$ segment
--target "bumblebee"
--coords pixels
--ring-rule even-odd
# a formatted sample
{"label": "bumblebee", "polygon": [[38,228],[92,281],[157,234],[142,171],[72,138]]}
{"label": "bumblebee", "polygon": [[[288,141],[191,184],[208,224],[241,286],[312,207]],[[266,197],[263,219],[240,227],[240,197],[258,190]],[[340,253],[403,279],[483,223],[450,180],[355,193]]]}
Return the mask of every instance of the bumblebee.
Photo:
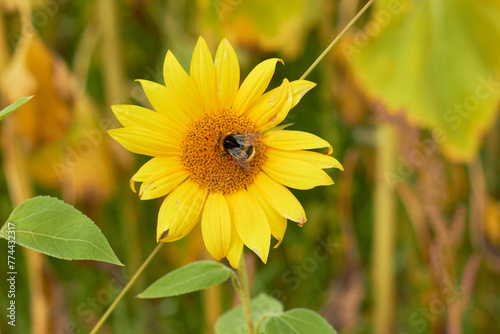
{"label": "bumblebee", "polygon": [[239,134],[227,133],[219,137],[219,144],[222,150],[230,154],[241,167],[246,170],[250,170],[250,163],[255,156],[255,149],[254,144],[260,139],[261,135],[260,133]]}

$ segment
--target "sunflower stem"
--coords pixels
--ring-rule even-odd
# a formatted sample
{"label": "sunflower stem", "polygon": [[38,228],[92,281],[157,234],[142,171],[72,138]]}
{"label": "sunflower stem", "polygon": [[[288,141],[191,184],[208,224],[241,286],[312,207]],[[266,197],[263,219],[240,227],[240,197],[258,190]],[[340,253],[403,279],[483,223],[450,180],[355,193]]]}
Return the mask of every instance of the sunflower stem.
{"label": "sunflower stem", "polygon": [[243,252],[239,263],[238,270],[238,276],[236,277],[232,276],[233,280],[234,286],[240,298],[246,323],[247,333],[252,334],[254,333],[254,329],[250,303],[250,294],[249,289],[248,280],[245,257]]}
{"label": "sunflower stem", "polygon": [[158,252],[161,247],[162,247],[164,243],[160,242],[140,267],[123,289],[103,315],[99,320],[90,333],[90,334],[94,334],[98,331],[126,293],[132,286],[147,266]]}
{"label": "sunflower stem", "polygon": [[310,73],[319,63],[331,50],[336,43],[340,40],[351,27],[359,18],[371,5],[375,0],[371,0],[366,3],[366,4],[356,15],[346,26],[340,33],[328,46],[323,52],[314,62],[304,73],[298,80],[302,80],[306,78]]}

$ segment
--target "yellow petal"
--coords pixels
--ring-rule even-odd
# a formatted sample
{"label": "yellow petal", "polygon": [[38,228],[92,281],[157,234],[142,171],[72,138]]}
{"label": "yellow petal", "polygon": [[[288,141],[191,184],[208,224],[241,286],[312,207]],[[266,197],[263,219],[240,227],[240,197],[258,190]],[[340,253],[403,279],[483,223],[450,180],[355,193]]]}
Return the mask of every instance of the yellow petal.
{"label": "yellow petal", "polygon": [[333,180],[320,168],[308,162],[281,156],[273,153],[280,150],[268,148],[266,152],[267,159],[262,167],[263,170],[276,181],[288,187],[299,189],[310,189],[322,185],[329,185],[333,184]]}
{"label": "yellow petal", "polygon": [[201,226],[203,238],[206,247],[210,254],[217,260],[219,260],[227,256],[231,242],[231,222],[229,210],[225,199],[223,193],[210,193],[206,201],[201,220]]}
{"label": "yellow petal", "polygon": [[154,157],[147,162],[142,166],[139,169],[132,178],[134,182],[143,182],[153,177],[162,173],[166,168],[170,173],[170,169],[177,170],[180,163],[180,157]]}
{"label": "yellow petal", "polygon": [[275,210],[284,217],[290,220],[297,222],[301,225],[307,221],[304,210],[301,204],[289,190],[282,185],[272,179],[264,173],[260,172],[256,177],[254,183],[247,188],[254,187],[257,189],[251,191],[258,191],[262,196],[271,206]]}
{"label": "yellow petal", "polygon": [[200,36],[196,45],[191,62],[190,74],[192,79],[199,90],[202,102],[206,113],[212,113],[217,111],[218,107],[216,85],[216,79],[215,68],[212,56],[204,39]]}
{"label": "yellow petal", "polygon": [[234,193],[224,195],[229,199],[230,209],[233,213],[232,217],[235,228],[240,238],[244,244],[259,256],[264,263],[266,263],[268,257],[270,245],[270,236],[271,236],[269,224],[261,206],[246,190],[241,190]]}
{"label": "yellow petal", "polygon": [[225,37],[219,45],[216,53],[215,62],[217,86],[217,91],[220,109],[223,111],[231,108],[238,91],[240,76],[240,69],[238,59],[234,50]]}
{"label": "yellow petal", "polygon": [[168,118],[157,112],[139,106],[131,105],[113,105],[111,107],[113,112],[122,125],[126,127],[141,127],[151,129],[181,139],[183,131],[175,124],[169,121]]}
{"label": "yellow petal", "polygon": [[110,130],[107,132],[126,149],[134,153],[152,156],[179,156],[181,153],[181,148],[180,143],[176,140],[163,133],[161,133],[140,127],[128,127]]}
{"label": "yellow petal", "polygon": [[332,153],[333,149],[331,145],[325,140],[317,136],[307,132],[288,130],[279,130],[277,131],[269,131],[263,135],[263,140],[266,146],[284,150],[314,149],[328,147],[328,155]]}
{"label": "yellow petal", "polygon": [[203,107],[199,92],[195,84],[189,75],[184,70],[178,62],[174,55],[169,51],[168,51],[165,59],[163,73],[164,71],[164,77],[165,83],[170,95],[177,106],[183,111],[194,119],[201,117],[204,114]]}
{"label": "yellow petal", "polygon": [[159,156],[151,159],[142,166],[133,176],[130,180],[130,184],[133,191],[136,192],[134,186],[135,182],[142,182],[159,178],[159,176],[172,173],[178,171],[182,168],[179,157],[159,157]]}
{"label": "yellow petal", "polygon": [[[238,234],[234,226],[234,222],[231,225],[231,240],[230,247],[228,251],[227,258],[229,262],[233,268],[238,269],[239,263],[242,256],[243,247],[243,243],[238,235]],[[233,219],[232,217],[232,221],[234,221]]]}
{"label": "yellow petal", "polygon": [[276,64],[279,61],[283,63],[282,59],[273,58],[264,61],[257,65],[249,74],[242,84],[236,96],[232,109],[238,114],[242,114],[255,103],[258,98],[262,95],[268,86],[274,73]]}
{"label": "yellow petal", "polygon": [[279,242],[273,247],[276,248],[281,244],[286,230],[287,224],[287,219],[282,216],[270,206],[270,205],[257,190],[255,187],[248,187],[248,191],[261,205],[265,213],[269,223],[270,227],[271,233]]}
{"label": "yellow petal", "polygon": [[205,201],[208,194],[208,191],[199,187],[196,183],[188,179],[168,195],[163,202],[159,212],[157,231],[157,241],[169,242],[179,240],[188,234],[194,227],[200,219]]}
{"label": "yellow petal", "polygon": [[174,171],[164,172],[151,178],[143,182],[140,188],[139,196],[141,200],[147,200],[161,197],[166,195],[176,188],[185,180],[189,177],[189,173],[182,168]]}
{"label": "yellow petal", "polygon": [[190,114],[185,112],[175,103],[166,87],[160,84],[146,80],[136,80],[139,81],[148,99],[155,110],[160,114],[167,118],[169,124],[176,128],[176,131],[183,133],[192,121],[192,118]]}
{"label": "yellow petal", "polygon": [[311,89],[316,86],[316,83],[311,82],[306,80],[295,80],[290,83],[291,85],[293,99],[291,108],[295,107],[300,101],[305,94]]}
{"label": "yellow petal", "polygon": [[249,108],[245,114],[255,125],[259,131],[262,131],[280,123],[285,119],[291,107],[292,101],[292,93],[290,84],[287,79],[284,79],[282,84],[278,90],[274,90],[261,96],[252,107]]}
{"label": "yellow petal", "polygon": [[[261,107],[259,104],[263,103],[263,100],[267,100],[276,104],[276,97],[280,94],[280,90],[284,90],[284,86],[283,84],[279,87],[272,90],[263,95],[247,112],[248,117],[253,120],[259,130],[263,131],[279,124],[285,119],[288,114],[289,110],[293,108],[309,90],[313,88],[317,84],[306,80],[297,80],[290,83],[292,99],[291,104],[287,111],[285,108],[281,113],[274,113],[278,115],[274,117],[272,113],[258,112]],[[274,96],[275,100],[271,101]],[[269,120],[273,122],[265,122]]]}
{"label": "yellow petal", "polygon": [[316,166],[323,169],[330,168],[337,168],[343,171],[343,167],[339,161],[335,158],[331,156],[316,152],[311,151],[299,150],[283,150],[268,148],[268,150],[271,150],[273,155],[278,156],[284,158],[300,160],[307,162]]}

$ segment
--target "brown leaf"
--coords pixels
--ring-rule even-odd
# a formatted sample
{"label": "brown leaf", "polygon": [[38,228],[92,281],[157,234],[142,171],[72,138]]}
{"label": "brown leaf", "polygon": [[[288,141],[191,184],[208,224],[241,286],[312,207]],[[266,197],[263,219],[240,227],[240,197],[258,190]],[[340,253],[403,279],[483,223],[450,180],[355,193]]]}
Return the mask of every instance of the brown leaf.
{"label": "brown leaf", "polygon": [[69,72],[63,61],[44,45],[37,35],[29,39],[21,39],[14,55],[0,79],[0,88],[8,103],[11,103],[21,96],[35,95],[31,103],[27,105],[13,115],[15,131],[19,135],[24,138],[32,145],[38,145],[48,142],[52,142],[62,137],[68,129],[71,120],[72,100],[74,90]]}

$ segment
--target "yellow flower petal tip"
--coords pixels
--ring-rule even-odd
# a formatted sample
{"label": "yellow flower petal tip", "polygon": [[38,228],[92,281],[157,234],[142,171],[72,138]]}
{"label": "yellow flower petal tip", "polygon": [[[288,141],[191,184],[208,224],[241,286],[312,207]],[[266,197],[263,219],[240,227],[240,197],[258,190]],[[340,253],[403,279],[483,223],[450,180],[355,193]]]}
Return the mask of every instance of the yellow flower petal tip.
{"label": "yellow flower petal tip", "polygon": [[[124,128],[108,130],[109,135],[131,152],[153,157],[130,178],[130,187],[142,199],[164,197],[158,216],[156,240],[160,242],[171,242],[184,238],[200,221],[203,239],[209,253],[217,260],[227,258],[232,266],[237,269],[244,246],[248,247],[266,264],[273,237],[277,240],[275,248],[282,244],[288,219],[303,227],[307,220],[304,208],[288,188],[305,189],[334,183],[323,169],[332,168],[343,169],[342,165],[332,156],[333,148],[327,141],[307,132],[285,130],[286,125],[279,125],[306,94],[316,84],[306,80],[289,81],[285,78],[281,85],[266,92],[274,74],[277,63],[285,64],[282,59],[274,58],[263,61],[254,68],[244,80],[240,80],[240,67],[237,55],[227,38],[222,39],[215,54],[211,53],[204,38],[199,36],[190,65],[189,73],[180,65],[172,52],[168,49],[163,66],[164,84],[138,79],[154,110],[132,105],[115,105],[110,107]],[[308,150],[328,148],[327,155]],[[135,182],[140,182],[140,189],[136,191]]]}
{"label": "yellow flower petal tip", "polygon": [[266,257],[261,256],[261,255],[257,249],[252,249],[253,252],[261,259],[264,264],[267,264],[267,254]]}
{"label": "yellow flower petal tip", "polygon": [[130,187],[134,193],[137,193],[135,186],[135,181],[132,177],[129,182],[130,186]]}

